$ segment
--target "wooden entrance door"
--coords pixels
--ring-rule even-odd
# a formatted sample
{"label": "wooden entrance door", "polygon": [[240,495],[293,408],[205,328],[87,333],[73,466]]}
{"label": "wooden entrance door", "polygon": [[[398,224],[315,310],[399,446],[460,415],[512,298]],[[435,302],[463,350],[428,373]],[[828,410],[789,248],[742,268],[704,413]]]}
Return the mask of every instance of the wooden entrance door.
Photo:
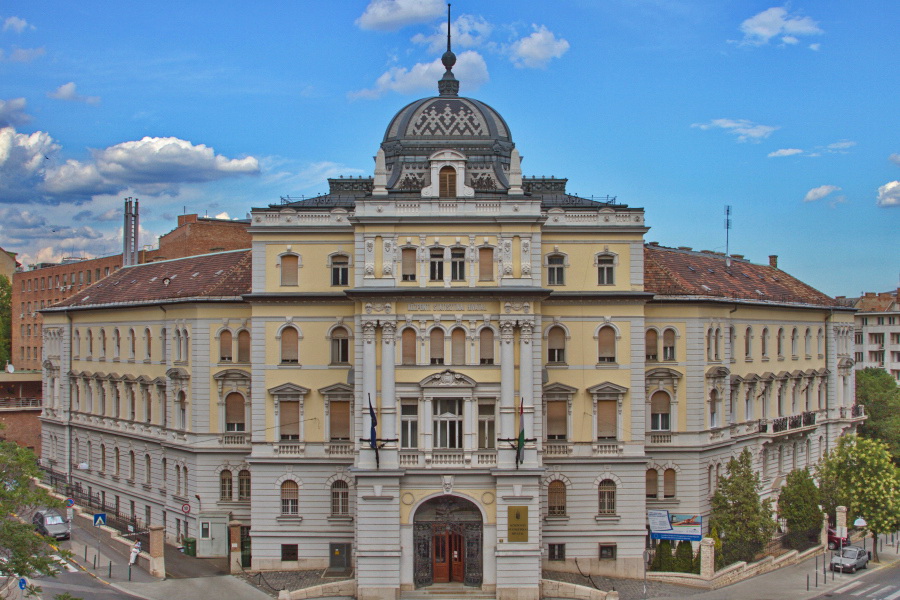
{"label": "wooden entrance door", "polygon": [[433,583],[464,582],[464,540],[461,534],[450,531],[443,531],[434,535],[432,540],[433,556]]}

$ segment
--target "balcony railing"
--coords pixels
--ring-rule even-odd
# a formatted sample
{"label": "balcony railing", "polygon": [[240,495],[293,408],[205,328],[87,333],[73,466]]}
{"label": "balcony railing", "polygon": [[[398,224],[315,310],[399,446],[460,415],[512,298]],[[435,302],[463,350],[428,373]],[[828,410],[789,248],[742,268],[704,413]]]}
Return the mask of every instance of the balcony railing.
{"label": "balcony railing", "polygon": [[807,411],[802,414],[803,419],[803,425],[805,426],[816,425],[816,413],[812,411]]}
{"label": "balcony railing", "polygon": [[220,441],[221,445],[244,445],[248,443],[247,434],[245,433],[228,433],[221,436]]}
{"label": "balcony railing", "polygon": [[353,443],[340,443],[330,442],[326,447],[326,451],[329,455],[352,456],[354,452],[354,447]]}
{"label": "balcony railing", "polygon": [[780,417],[772,420],[772,432],[777,433],[785,431],[788,429],[788,417]]}
{"label": "balcony railing", "polygon": [[649,440],[650,444],[672,444],[672,433],[657,433],[655,434],[651,434]]}
{"label": "balcony railing", "polygon": [[38,398],[0,398],[0,409],[9,408],[40,408],[42,405],[42,399]]}
{"label": "balcony railing", "polygon": [[857,404],[851,407],[851,416],[857,418],[861,417],[865,417],[865,406]]}
{"label": "balcony railing", "polygon": [[758,425],[757,429],[758,433],[767,433],[769,428],[767,420],[763,419],[758,420]]}
{"label": "balcony railing", "polygon": [[544,445],[543,451],[545,456],[569,456],[572,452],[572,447],[570,443],[549,442]]}

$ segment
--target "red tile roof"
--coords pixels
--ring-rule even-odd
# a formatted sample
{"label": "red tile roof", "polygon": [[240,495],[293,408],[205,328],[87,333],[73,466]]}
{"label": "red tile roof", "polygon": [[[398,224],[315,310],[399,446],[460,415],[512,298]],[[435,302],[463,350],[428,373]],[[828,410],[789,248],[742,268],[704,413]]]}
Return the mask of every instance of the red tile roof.
{"label": "red tile roof", "polygon": [[891,312],[900,310],[900,295],[896,292],[887,292],[885,293],[867,293],[856,300],[854,307],[860,312]]}
{"label": "red tile roof", "polygon": [[52,308],[71,308],[175,301],[185,299],[213,299],[234,300],[251,291],[251,250],[239,250],[124,267],[89,287],[57,304]]}
{"label": "red tile roof", "polygon": [[823,306],[837,306],[837,301],[775,267],[750,263],[746,260],[732,258],[730,267],[726,267],[724,255],[669,248],[655,245],[646,245],[644,253],[645,261],[645,291],[664,296],[692,296]]}

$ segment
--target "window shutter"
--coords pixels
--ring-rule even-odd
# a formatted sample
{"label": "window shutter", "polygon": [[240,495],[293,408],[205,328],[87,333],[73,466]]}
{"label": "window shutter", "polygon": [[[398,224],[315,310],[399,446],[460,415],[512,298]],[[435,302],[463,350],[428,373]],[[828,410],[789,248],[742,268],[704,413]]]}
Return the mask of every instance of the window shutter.
{"label": "window shutter", "polygon": [[598,336],[599,344],[599,351],[598,356],[601,362],[615,362],[616,355],[615,348],[615,330],[611,327],[604,327],[600,329]]}
{"label": "window shutter", "polygon": [[669,498],[675,497],[676,493],[676,473],[674,469],[666,469],[664,473],[664,497]]}
{"label": "window shutter", "polygon": [[559,327],[553,327],[548,334],[548,347],[551,349],[565,349],[565,334],[563,329]]}
{"label": "window shutter", "polygon": [[492,363],[494,358],[494,331],[488,328],[484,328],[480,333],[480,355],[481,363],[485,364],[489,362]]}
{"label": "window shutter", "polygon": [[281,286],[294,286],[298,284],[298,257],[295,255],[285,255],[281,257]]}
{"label": "window shutter", "polygon": [[482,281],[488,281],[493,280],[493,248],[479,248],[479,279]]}
{"label": "window shutter", "polygon": [[651,414],[666,414],[670,412],[670,398],[665,392],[657,391],[651,397]]}
{"label": "window shutter", "polygon": [[245,330],[238,333],[238,362],[245,363],[250,363],[250,334]]}
{"label": "window shutter", "polygon": [[658,491],[658,472],[654,469],[649,469],[646,473],[646,491],[645,493],[647,498],[656,498]]}
{"label": "window shutter", "polygon": [[[279,405],[280,429],[280,434],[283,439],[299,439],[299,401],[280,401]],[[287,437],[285,436],[293,436],[293,438]]]}
{"label": "window shutter", "polygon": [[442,330],[438,329],[433,329],[430,335],[430,355],[433,365],[436,359],[439,359],[442,363],[444,356],[444,334]]}
{"label": "window shutter", "polygon": [[416,335],[414,330],[410,328],[405,328],[402,333],[402,364],[407,365],[414,365],[416,362]]}
{"label": "window shutter", "polygon": [[402,251],[402,275],[414,275],[416,267],[416,250],[412,248],[404,248]]}
{"label": "window shutter", "polygon": [[658,355],[658,335],[657,331],[651,329],[646,332],[645,339],[645,353],[648,360],[655,360]]}
{"label": "window shutter", "polygon": [[597,416],[598,420],[597,429],[597,434],[598,438],[617,438],[617,401],[613,400],[601,400],[597,402]]}
{"label": "window shutter", "polygon": [[281,338],[282,362],[293,363],[299,363],[298,344],[298,333],[296,329],[290,326],[282,330]]}
{"label": "window shutter", "polygon": [[330,440],[350,440],[350,403],[346,401],[330,401]]}
{"label": "window shutter", "polygon": [[225,406],[225,417],[226,423],[245,423],[244,397],[237,393],[231,393],[226,397]]}
{"label": "window shutter", "polygon": [[233,337],[230,331],[225,330],[220,335],[220,359],[223,361],[232,361],[232,341]]}
{"label": "window shutter", "polygon": [[460,327],[453,330],[451,335],[452,365],[465,365],[465,333]]}
{"label": "window shutter", "polygon": [[548,439],[552,439],[563,440],[567,439],[567,401],[551,401],[547,403],[547,431]]}

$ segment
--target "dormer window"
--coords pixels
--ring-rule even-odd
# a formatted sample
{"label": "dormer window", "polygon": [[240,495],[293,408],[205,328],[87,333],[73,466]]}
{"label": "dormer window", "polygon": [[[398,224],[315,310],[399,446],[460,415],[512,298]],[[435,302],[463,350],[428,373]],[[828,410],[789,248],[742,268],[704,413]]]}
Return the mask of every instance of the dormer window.
{"label": "dormer window", "polygon": [[439,196],[442,198],[452,198],[456,197],[456,170],[450,166],[443,166],[439,172]]}

